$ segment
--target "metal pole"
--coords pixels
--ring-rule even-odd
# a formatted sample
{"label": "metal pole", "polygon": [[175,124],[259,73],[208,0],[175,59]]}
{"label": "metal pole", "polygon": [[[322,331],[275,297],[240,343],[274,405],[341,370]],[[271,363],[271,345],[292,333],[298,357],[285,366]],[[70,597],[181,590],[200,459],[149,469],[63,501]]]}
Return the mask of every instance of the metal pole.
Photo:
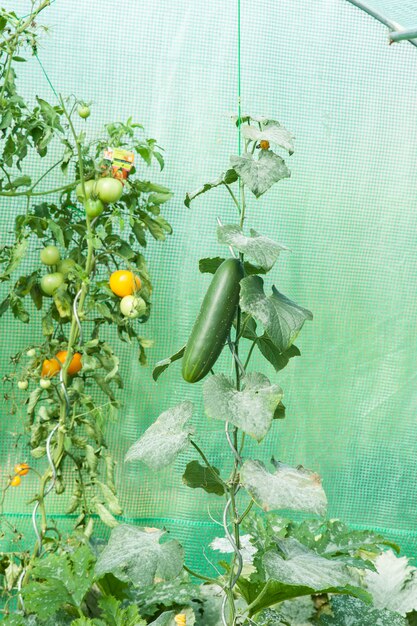
{"label": "metal pole", "polygon": [[395,31],[390,33],[390,41],[393,42],[398,42],[404,40],[409,40],[417,38],[417,28],[407,30],[399,31]]}
{"label": "metal pole", "polygon": [[[398,34],[402,33],[407,32],[401,25],[389,19],[365,3],[360,0],[345,0],[349,3],[363,11],[390,29],[390,31],[395,31],[390,33],[390,41],[395,41],[398,40],[393,38]],[[417,48],[417,42],[405,37],[409,42],[411,44]]]}

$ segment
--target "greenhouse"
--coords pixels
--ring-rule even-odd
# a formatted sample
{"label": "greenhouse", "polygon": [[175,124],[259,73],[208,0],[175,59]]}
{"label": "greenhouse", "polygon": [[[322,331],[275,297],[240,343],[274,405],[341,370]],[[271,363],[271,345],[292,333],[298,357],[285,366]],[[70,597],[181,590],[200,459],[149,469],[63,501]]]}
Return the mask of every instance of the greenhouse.
{"label": "greenhouse", "polygon": [[13,626],[417,626],[417,304],[417,3],[410,0],[183,0],[143,1],[4,0],[0,13],[0,283],[1,390],[0,409],[0,622]]}

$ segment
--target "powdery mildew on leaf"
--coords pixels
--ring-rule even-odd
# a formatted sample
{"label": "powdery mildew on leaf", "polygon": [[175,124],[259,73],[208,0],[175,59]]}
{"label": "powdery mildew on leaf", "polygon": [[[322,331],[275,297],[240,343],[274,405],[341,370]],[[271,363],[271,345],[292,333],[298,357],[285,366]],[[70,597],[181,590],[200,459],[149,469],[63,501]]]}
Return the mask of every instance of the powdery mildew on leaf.
{"label": "powdery mildew on leaf", "polygon": [[263,558],[263,564],[268,577],[287,584],[305,586],[317,590],[321,590],[332,587],[342,587],[351,583],[352,579],[345,564],[334,559],[330,560],[319,555],[306,547],[293,538],[289,538],[276,542],[280,553],[274,550],[267,551]]}
{"label": "powdery mildew on leaf", "polygon": [[203,387],[204,407],[208,417],[230,422],[259,441],[263,439],[271,427],[275,411],[283,395],[281,388],[277,385],[271,384],[267,377],[259,373],[250,373],[242,380],[243,388],[240,392],[235,389],[232,380],[223,374],[208,378]]}
{"label": "powdery mildew on leaf", "polygon": [[290,172],[282,158],[268,150],[262,150],[257,161],[251,154],[245,154],[241,156],[231,156],[230,159],[231,164],[242,180],[248,187],[256,197],[259,197],[264,193],[275,183],[282,179],[290,177]]}
{"label": "powdery mildew on leaf", "polygon": [[128,451],[125,457],[125,461],[140,460],[153,470],[158,470],[171,464],[175,459],[179,453],[187,447],[189,440],[189,436],[193,433],[193,429],[189,423],[192,417],[193,405],[191,402],[182,402],[176,406],[162,413],[154,423],[149,427],[138,441],[134,443]]}
{"label": "powdery mildew on leaf", "polygon": [[409,565],[409,561],[407,557],[397,557],[392,550],[385,552],[378,556],[375,562],[377,572],[366,571],[364,575],[365,586],[371,594],[376,607],[396,611],[402,615],[417,609],[417,568]]}
{"label": "powdery mildew on leaf", "polygon": [[257,503],[266,511],[281,510],[285,509],[306,512],[321,515],[326,513],[327,499],[321,484],[320,478],[317,474],[303,468],[298,469],[279,463],[275,473],[270,473],[261,461],[246,460],[242,467],[240,475],[241,482]]}
{"label": "powdery mildew on leaf", "polygon": [[287,248],[277,243],[268,237],[259,234],[253,229],[250,230],[250,237],[245,235],[239,225],[233,224],[222,225],[217,227],[217,234],[219,242],[226,245],[231,245],[239,251],[245,254],[254,261],[255,264],[266,270],[270,270],[273,266],[282,250],[287,250]]}
{"label": "powdery mildew on leaf", "polygon": [[182,569],[184,556],[182,547],[175,539],[161,544],[160,540],[166,532],[158,529],[146,529],[125,524],[118,526],[112,530],[109,541],[97,560],[95,571],[96,576],[100,577],[107,573],[112,573],[122,580],[131,582],[136,586],[153,584],[155,577],[164,580],[170,580],[178,576]]}
{"label": "powdery mildew on leaf", "polygon": [[322,615],[319,622],[320,626],[408,626],[408,622],[400,615],[383,609],[377,609],[368,605],[356,598],[349,596],[334,596],[331,601],[331,606],[333,615]]}
{"label": "powdery mildew on leaf", "polygon": [[282,294],[273,286],[271,296],[266,296],[263,288],[264,280],[258,276],[248,276],[241,281],[240,300],[240,305],[243,311],[251,315],[263,325],[269,337],[280,352],[284,352],[292,345],[306,320],[312,320],[313,316],[310,311],[298,305]]}
{"label": "powdery mildew on leaf", "polygon": [[294,135],[282,126],[276,123],[267,124],[262,130],[254,126],[248,125],[242,125],[241,130],[243,136],[247,139],[257,141],[266,140],[283,148],[291,155],[294,151],[294,142],[293,144]]}

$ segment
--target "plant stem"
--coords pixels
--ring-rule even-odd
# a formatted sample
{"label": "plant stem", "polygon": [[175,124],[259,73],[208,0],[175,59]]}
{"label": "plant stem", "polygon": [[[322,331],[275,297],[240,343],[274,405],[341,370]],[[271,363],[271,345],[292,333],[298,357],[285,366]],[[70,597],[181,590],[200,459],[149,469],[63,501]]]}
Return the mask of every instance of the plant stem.
{"label": "plant stem", "polygon": [[184,564],[183,567],[184,570],[191,575],[204,581],[209,582],[213,584],[219,585],[219,581],[215,579],[199,574],[195,572],[190,568]]}
{"label": "plant stem", "polygon": [[244,367],[246,369],[248,365],[254,349],[257,343],[257,340],[254,340],[252,344],[248,353],[247,358],[245,362]]}
{"label": "plant stem", "polygon": [[239,212],[240,215],[241,211],[241,210],[239,202],[236,197],[231,188],[228,184],[224,183],[223,183],[227,189],[233,200]]}
{"label": "plant stem", "polygon": [[254,500],[251,500],[249,504],[243,513],[239,518],[238,520],[239,526],[247,516],[252,508],[254,504]]}

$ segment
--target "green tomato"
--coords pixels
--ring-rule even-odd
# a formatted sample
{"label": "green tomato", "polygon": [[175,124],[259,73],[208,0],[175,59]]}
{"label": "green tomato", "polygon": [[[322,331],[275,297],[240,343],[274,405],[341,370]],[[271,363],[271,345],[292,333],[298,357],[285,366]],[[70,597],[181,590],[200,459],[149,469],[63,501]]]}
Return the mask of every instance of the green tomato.
{"label": "green tomato", "polygon": [[114,178],[110,177],[105,177],[100,179],[96,182],[96,186],[95,190],[100,200],[105,203],[113,203],[117,202],[120,198],[123,192],[123,184],[118,180]]}
{"label": "green tomato", "polygon": [[49,379],[45,379],[41,378],[39,382],[40,387],[43,389],[47,389],[51,386],[51,382]]}
{"label": "green tomato", "polygon": [[28,387],[28,381],[26,380],[19,380],[17,384],[19,389],[22,390],[26,390]]}
{"label": "green tomato", "polygon": [[93,218],[98,217],[102,213],[104,209],[104,205],[100,199],[94,199],[90,198],[85,201],[84,205],[86,213],[89,218]]}
{"label": "green tomato", "polygon": [[26,352],[26,356],[30,358],[32,358],[36,356],[36,351],[33,347]]}
{"label": "green tomato", "polygon": [[64,276],[68,275],[69,272],[75,268],[76,264],[74,260],[70,258],[66,258],[59,263],[58,269],[60,273],[64,274]]}
{"label": "green tomato", "polygon": [[63,273],[57,272],[53,273],[47,274],[42,277],[40,285],[43,292],[48,296],[52,296],[57,289],[64,283],[64,278]]}
{"label": "green tomato", "polygon": [[[85,182],[85,191],[88,199],[92,194],[93,194],[96,182],[94,179],[92,179]],[[76,194],[77,198],[80,202],[84,202],[84,197],[81,183],[79,183],[76,188]]]}
{"label": "green tomato", "polygon": [[49,266],[57,264],[60,260],[60,254],[59,249],[53,245],[49,245],[41,250],[40,254],[40,258],[42,263]]}
{"label": "green tomato", "polygon": [[80,104],[77,108],[78,115],[83,119],[87,119],[90,115],[90,108],[86,105],[84,104]]}
{"label": "green tomato", "polygon": [[123,297],[120,303],[120,309],[122,314],[126,317],[132,319],[136,318],[145,314],[146,310],[146,302],[140,297],[132,295],[128,295]]}

